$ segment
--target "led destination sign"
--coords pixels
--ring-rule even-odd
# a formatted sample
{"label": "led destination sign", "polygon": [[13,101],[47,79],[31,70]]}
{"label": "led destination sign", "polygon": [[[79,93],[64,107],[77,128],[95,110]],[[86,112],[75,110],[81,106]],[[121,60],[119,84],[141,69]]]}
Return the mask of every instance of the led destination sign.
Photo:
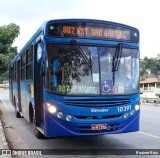
{"label": "led destination sign", "polygon": [[139,35],[137,30],[135,30],[135,31],[128,28],[123,27],[118,25],[111,25],[94,23],[80,22],[73,22],[67,23],[66,21],[66,23],[50,24],[48,27],[48,36],[57,37],[66,37],[73,38],[71,37],[84,38],[103,39],[116,40],[131,41],[138,42],[139,40]]}
{"label": "led destination sign", "polygon": [[101,28],[85,27],[75,27],[67,26],[63,26],[62,29],[63,34],[70,36],[75,35],[85,37],[90,37],[95,38],[93,37],[103,38],[120,39],[126,40],[130,40],[130,33],[129,31],[114,29]]}

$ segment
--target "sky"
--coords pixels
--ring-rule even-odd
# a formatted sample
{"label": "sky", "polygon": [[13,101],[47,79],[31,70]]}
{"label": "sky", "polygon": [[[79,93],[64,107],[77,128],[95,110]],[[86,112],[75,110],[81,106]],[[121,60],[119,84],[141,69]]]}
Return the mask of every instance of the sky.
{"label": "sky", "polygon": [[17,46],[19,51],[21,49],[39,27],[44,21],[54,19],[79,18],[95,19],[111,21],[129,25],[137,28],[140,32],[140,55],[141,59],[146,56],[150,58],[153,57],[157,57],[157,54],[160,53],[160,10],[159,8],[160,4],[159,0],[97,0],[0,0],[0,26],[7,25],[11,23],[15,23],[20,26],[20,35],[15,40],[13,46]]}

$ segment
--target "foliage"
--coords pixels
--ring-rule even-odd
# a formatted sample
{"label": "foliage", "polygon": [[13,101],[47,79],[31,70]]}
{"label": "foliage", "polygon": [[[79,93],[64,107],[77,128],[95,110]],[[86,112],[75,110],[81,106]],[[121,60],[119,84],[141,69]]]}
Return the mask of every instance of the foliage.
{"label": "foliage", "polygon": [[142,61],[141,59],[140,66],[140,74],[141,76],[145,76],[148,75],[148,71],[149,71],[153,74],[156,75],[160,75],[160,59],[155,58],[151,58],[145,57]]}
{"label": "foliage", "polygon": [[7,71],[1,75],[0,78],[0,83],[3,83],[4,80],[9,80],[9,71]]}
{"label": "foliage", "polygon": [[16,53],[17,55],[17,47],[12,47],[12,45],[16,37],[17,38],[18,36],[20,31],[20,27],[17,25],[13,23],[10,23],[12,24],[0,26],[0,75],[1,75],[8,70],[8,68],[10,61],[15,55]]}

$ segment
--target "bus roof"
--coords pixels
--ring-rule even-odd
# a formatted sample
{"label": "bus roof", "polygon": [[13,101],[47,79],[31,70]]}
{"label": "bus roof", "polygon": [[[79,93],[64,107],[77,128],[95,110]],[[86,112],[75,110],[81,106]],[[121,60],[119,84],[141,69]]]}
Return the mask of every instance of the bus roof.
{"label": "bus roof", "polygon": [[50,23],[54,23],[69,22],[84,22],[97,23],[108,24],[117,25],[128,28],[135,30],[139,31],[138,30],[138,29],[134,27],[124,24],[110,21],[103,20],[93,19],[57,19],[53,20],[49,20],[44,22],[43,25],[45,25]]}

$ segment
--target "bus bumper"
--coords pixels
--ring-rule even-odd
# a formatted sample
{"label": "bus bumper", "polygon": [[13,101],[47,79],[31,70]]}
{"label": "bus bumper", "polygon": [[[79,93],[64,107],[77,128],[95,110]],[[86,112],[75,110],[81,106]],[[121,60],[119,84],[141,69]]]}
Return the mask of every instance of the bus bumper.
{"label": "bus bumper", "polygon": [[92,124],[90,121],[90,123],[86,121],[86,123],[75,123],[64,121],[55,117],[48,115],[46,117],[46,122],[48,122],[45,126],[45,136],[48,137],[67,136],[84,136],[99,135],[114,134],[132,132],[139,131],[139,121],[140,113],[138,112],[137,114],[127,119],[120,120],[117,122],[111,121],[109,124],[107,121],[101,120],[100,123],[105,123],[108,125],[108,129],[102,130],[92,130],[91,127],[94,123],[95,124],[93,120]]}

